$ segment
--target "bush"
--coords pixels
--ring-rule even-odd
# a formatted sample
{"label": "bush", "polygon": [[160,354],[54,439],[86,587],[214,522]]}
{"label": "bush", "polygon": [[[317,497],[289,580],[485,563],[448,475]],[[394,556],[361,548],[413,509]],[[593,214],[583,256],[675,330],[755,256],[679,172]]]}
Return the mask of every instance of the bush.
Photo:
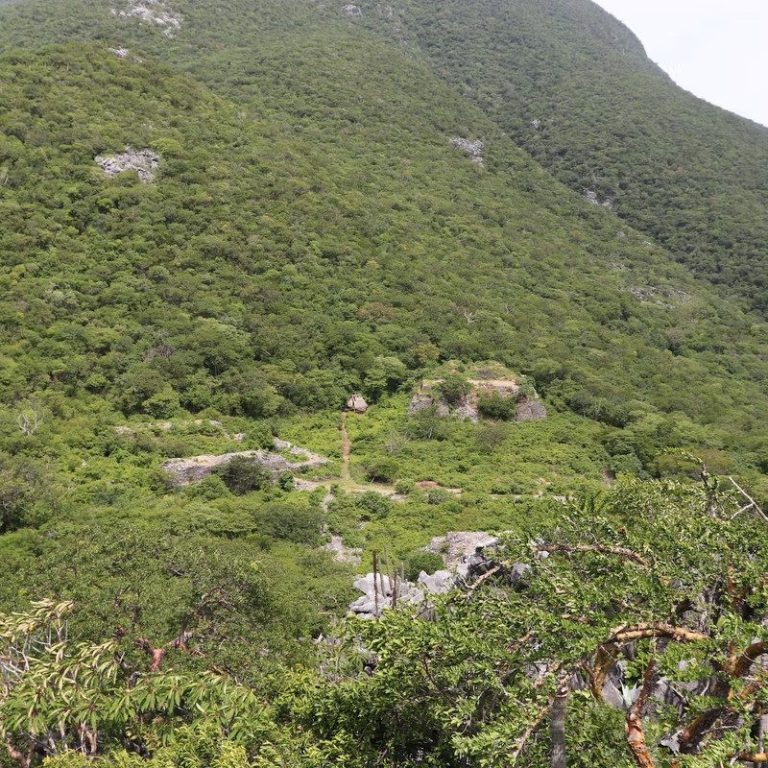
{"label": "bush", "polygon": [[501,421],[509,421],[515,418],[517,410],[517,403],[515,398],[509,397],[503,397],[497,392],[481,394],[478,399],[478,411],[485,417]]}
{"label": "bush", "polygon": [[229,489],[220,474],[212,474],[195,485],[191,485],[187,490],[187,495],[191,497],[206,500],[213,500],[229,494]]}
{"label": "bush", "polygon": [[416,581],[419,575],[422,571],[431,574],[444,568],[444,563],[442,557],[438,554],[420,549],[411,552],[406,555],[403,562],[405,578],[410,581]]}
{"label": "bush", "polygon": [[230,462],[217,470],[217,474],[221,477],[228,488],[235,494],[242,495],[255,490],[262,490],[272,486],[272,476],[257,459],[245,457],[236,457]]}
{"label": "bush", "polygon": [[443,399],[449,404],[454,406],[459,405],[464,398],[471,392],[472,386],[466,377],[456,374],[450,374],[441,382],[436,387]]}
{"label": "bush", "polygon": [[436,488],[429,491],[426,498],[428,504],[436,506],[445,503],[453,498],[453,495],[446,490],[441,488]]}
{"label": "bush", "polygon": [[500,423],[480,425],[476,433],[475,439],[477,450],[483,454],[494,454],[504,443],[507,436],[508,428],[506,424]]}
{"label": "bush", "polygon": [[392,502],[387,498],[375,492],[369,491],[359,496],[355,501],[355,506],[362,512],[361,517],[365,520],[378,519],[382,519],[386,518],[391,510]]}
{"label": "bush", "polygon": [[366,468],[366,475],[371,482],[381,482],[385,483],[392,482],[397,475],[399,468],[397,463],[390,459],[378,459],[368,464]]}
{"label": "bush", "polygon": [[155,418],[170,418],[177,414],[181,407],[178,395],[172,387],[166,386],[160,391],[150,397],[143,402],[142,408],[145,413]]}
{"label": "bush", "polygon": [[567,403],[570,408],[577,413],[593,420],[616,427],[625,427],[631,422],[631,416],[629,408],[625,403],[601,397],[597,397],[586,391],[582,390],[567,398]]}
{"label": "bush", "polygon": [[395,490],[399,495],[406,496],[413,492],[415,485],[415,481],[409,478],[405,479],[398,480],[395,486]]}
{"label": "bush", "polygon": [[303,507],[291,504],[279,503],[271,503],[264,506],[254,513],[254,518],[259,534],[310,546],[319,546],[322,542],[322,534],[323,516],[321,510],[315,508]]}
{"label": "bush", "polygon": [[406,433],[410,438],[418,440],[431,440],[442,441],[447,439],[449,430],[449,426],[446,420],[439,415],[435,406],[432,406],[418,412],[409,420]]}

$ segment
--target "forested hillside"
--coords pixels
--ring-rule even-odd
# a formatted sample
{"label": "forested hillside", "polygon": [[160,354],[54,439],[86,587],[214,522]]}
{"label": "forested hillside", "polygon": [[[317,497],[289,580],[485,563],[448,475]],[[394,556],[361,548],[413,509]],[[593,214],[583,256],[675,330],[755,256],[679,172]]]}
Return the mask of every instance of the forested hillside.
{"label": "forested hillside", "polygon": [[[417,0],[390,3],[397,23],[389,22],[389,33],[417,49],[431,62],[436,72],[466,95],[556,177],[580,193],[593,192],[598,202],[611,207],[620,217],[664,245],[674,257],[727,292],[744,297],[763,314],[768,310],[768,224],[764,213],[768,200],[768,129],[709,105],[682,90],[648,60],[639,41],[622,25],[589,0],[481,0],[477,2]],[[366,27],[386,30],[378,1],[361,2]]]}
{"label": "forested hillside", "polygon": [[[759,130],[681,95],[647,59],[632,34],[584,2],[455,5],[163,0],[123,2],[21,0],[0,9],[0,738],[0,766],[167,768],[498,768],[519,765],[715,768],[728,762],[760,764],[765,747],[766,537],[768,486],[768,324],[756,309],[765,208],[758,174],[719,178],[754,224],[743,238],[723,213],[734,249],[714,249],[711,210],[695,185],[716,172],[711,131],[720,130],[724,156],[761,140]],[[649,121],[667,98],[685,105],[704,128],[683,121],[664,140],[690,176],[658,177]],[[656,107],[637,99],[633,130],[610,141],[585,115],[607,109],[600,85],[627,99],[627,71]],[[589,148],[605,151],[605,175],[627,182],[621,193],[594,180],[597,206],[583,195]],[[712,286],[706,260],[718,251],[724,284]],[[652,177],[667,202],[639,203]],[[745,258],[756,267],[749,283],[737,284]],[[568,123],[565,90],[582,119]]]}

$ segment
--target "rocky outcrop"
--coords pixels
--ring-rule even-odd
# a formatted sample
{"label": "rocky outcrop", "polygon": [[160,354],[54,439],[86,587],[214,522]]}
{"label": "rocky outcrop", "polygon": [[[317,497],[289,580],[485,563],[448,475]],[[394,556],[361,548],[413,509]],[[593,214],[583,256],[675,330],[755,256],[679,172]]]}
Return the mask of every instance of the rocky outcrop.
{"label": "rocky outcrop", "polygon": [[482,417],[479,407],[480,398],[487,395],[496,396],[502,399],[512,399],[516,400],[515,421],[519,422],[541,420],[548,416],[544,405],[535,394],[530,396],[523,393],[521,386],[513,379],[467,379],[473,389],[452,408],[443,398],[439,389],[442,379],[423,381],[418,391],[413,395],[408,408],[408,415],[412,416],[433,407],[438,415],[444,417],[451,415],[461,420],[478,423]]}
{"label": "rocky outcrop", "polygon": [[369,407],[367,402],[361,394],[357,393],[349,397],[346,402],[346,409],[349,411],[360,414],[366,413]]}
{"label": "rocky outcrop", "polygon": [[515,420],[521,422],[536,421],[546,419],[548,414],[545,406],[539,399],[531,399],[524,397],[519,400],[517,406]]}
{"label": "rocky outcrop", "polygon": [[352,614],[365,619],[379,617],[384,610],[401,605],[429,605],[429,596],[448,593],[457,586],[461,587],[470,583],[494,570],[494,575],[504,579],[508,584],[520,589],[525,586],[531,567],[523,562],[509,566],[503,565],[494,560],[494,548],[499,544],[498,539],[484,532],[451,532],[443,536],[433,538],[427,550],[439,554],[443,557],[446,567],[431,574],[422,571],[415,582],[389,577],[380,573],[376,574],[370,573],[356,580],[353,585],[364,594],[348,606]]}
{"label": "rocky outcrop", "polygon": [[159,26],[167,37],[173,37],[181,29],[181,17],[170,10],[162,0],[134,0],[128,7],[120,10],[113,8],[111,13],[121,18],[136,18],[144,22]]}
{"label": "rocky outcrop", "polygon": [[106,175],[113,176],[129,171],[136,172],[140,181],[148,183],[153,181],[161,159],[159,155],[149,149],[136,150],[126,145],[125,152],[114,155],[97,156],[94,160],[103,170]]}
{"label": "rocky outcrop", "polygon": [[593,190],[585,189],[584,192],[584,198],[589,202],[595,205],[609,209],[613,209],[614,206],[613,201],[607,198],[601,199],[597,192]]}
{"label": "rocky outcrop", "polygon": [[346,16],[353,17],[362,17],[362,10],[359,6],[352,4],[348,4],[342,7],[342,11]]}
{"label": "rocky outcrop", "polygon": [[173,486],[185,486],[202,480],[217,469],[228,464],[236,458],[245,458],[254,460],[271,473],[276,479],[285,472],[298,472],[325,464],[329,460],[285,441],[275,440],[275,449],[286,451],[300,460],[292,461],[277,453],[265,450],[254,450],[213,455],[201,455],[192,457],[168,459],[161,467],[169,475]]}
{"label": "rocky outcrop", "polygon": [[468,155],[473,162],[482,166],[484,162],[483,155],[484,145],[482,141],[458,137],[453,137],[450,141],[452,146]]}
{"label": "rocky outcrop", "polygon": [[487,560],[483,552],[497,546],[499,542],[498,538],[481,531],[477,532],[468,532],[450,532],[442,536],[434,537],[426,550],[439,555],[443,558],[446,568],[463,578],[468,577],[473,565],[479,564],[479,558]]}
{"label": "rocky outcrop", "polygon": [[362,550],[357,548],[351,548],[345,546],[341,537],[334,534],[324,548],[330,552],[336,562],[357,566],[361,563]]}

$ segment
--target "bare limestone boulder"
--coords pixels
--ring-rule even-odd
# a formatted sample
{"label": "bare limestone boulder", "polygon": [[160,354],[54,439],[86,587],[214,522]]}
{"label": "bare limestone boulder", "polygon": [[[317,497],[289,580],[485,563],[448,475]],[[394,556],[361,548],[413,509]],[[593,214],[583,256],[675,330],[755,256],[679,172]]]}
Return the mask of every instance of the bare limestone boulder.
{"label": "bare limestone boulder", "polygon": [[357,393],[349,397],[346,402],[346,409],[349,411],[360,414],[366,413],[369,407],[368,403],[361,394]]}
{"label": "bare limestone boulder", "polygon": [[149,149],[136,150],[126,145],[125,152],[114,155],[100,155],[93,159],[101,167],[106,175],[113,177],[121,173],[131,171],[137,174],[141,182],[148,183],[154,181],[156,170],[160,163],[161,156]]}
{"label": "bare limestone boulder", "polygon": [[358,548],[352,548],[345,546],[341,537],[333,534],[329,543],[326,544],[324,548],[332,554],[333,558],[336,562],[357,566],[361,563],[362,550]]}
{"label": "bare limestone boulder", "polygon": [[438,554],[442,557],[447,569],[452,571],[462,578],[466,578],[470,572],[471,566],[475,564],[472,559],[479,555],[483,557],[484,550],[498,545],[499,541],[497,537],[492,536],[485,532],[450,532],[442,536],[434,537],[427,548],[428,551]]}
{"label": "bare limestone boulder", "polygon": [[465,153],[475,163],[481,166],[484,164],[483,155],[484,145],[482,141],[458,137],[454,137],[449,141],[453,147]]}
{"label": "bare limestone boulder", "polygon": [[122,9],[112,8],[112,14],[120,18],[136,18],[143,22],[155,25],[161,28],[166,37],[172,38],[181,29],[181,17],[167,6],[163,0],[134,0]]}

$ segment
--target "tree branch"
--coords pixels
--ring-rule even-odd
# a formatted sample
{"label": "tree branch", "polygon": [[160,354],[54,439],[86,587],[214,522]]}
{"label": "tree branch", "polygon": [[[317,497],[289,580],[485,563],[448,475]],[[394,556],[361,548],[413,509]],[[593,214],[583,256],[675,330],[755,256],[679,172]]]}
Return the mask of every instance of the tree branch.
{"label": "tree branch", "polygon": [[655,659],[651,658],[646,668],[641,690],[637,698],[627,713],[625,727],[627,742],[638,768],[656,768],[647,744],[643,724],[643,716],[647,701],[653,689],[656,667]]}
{"label": "tree branch", "polygon": [[710,636],[682,627],[678,627],[662,622],[637,625],[629,627],[619,627],[605,643],[623,643],[637,640],[653,638],[665,638],[681,642],[700,642],[708,640]]}
{"label": "tree branch", "polygon": [[637,553],[630,549],[597,544],[595,545],[579,544],[575,545],[559,544],[541,544],[534,547],[535,551],[542,552],[583,553],[589,552],[612,555],[630,560],[644,567],[648,567],[648,563]]}
{"label": "tree branch", "polygon": [[727,673],[735,677],[740,678],[748,674],[753,664],[760,655],[768,654],[768,642],[764,641],[760,641],[752,644],[741,653],[730,657],[725,664],[724,668]]}
{"label": "tree branch", "polygon": [[545,720],[551,711],[554,705],[558,695],[563,686],[567,686],[567,681],[571,677],[571,673],[566,673],[559,678],[557,692],[552,696],[548,700],[541,708],[534,719],[517,742],[517,745],[511,756],[509,765],[514,766],[526,747],[531,738]]}

